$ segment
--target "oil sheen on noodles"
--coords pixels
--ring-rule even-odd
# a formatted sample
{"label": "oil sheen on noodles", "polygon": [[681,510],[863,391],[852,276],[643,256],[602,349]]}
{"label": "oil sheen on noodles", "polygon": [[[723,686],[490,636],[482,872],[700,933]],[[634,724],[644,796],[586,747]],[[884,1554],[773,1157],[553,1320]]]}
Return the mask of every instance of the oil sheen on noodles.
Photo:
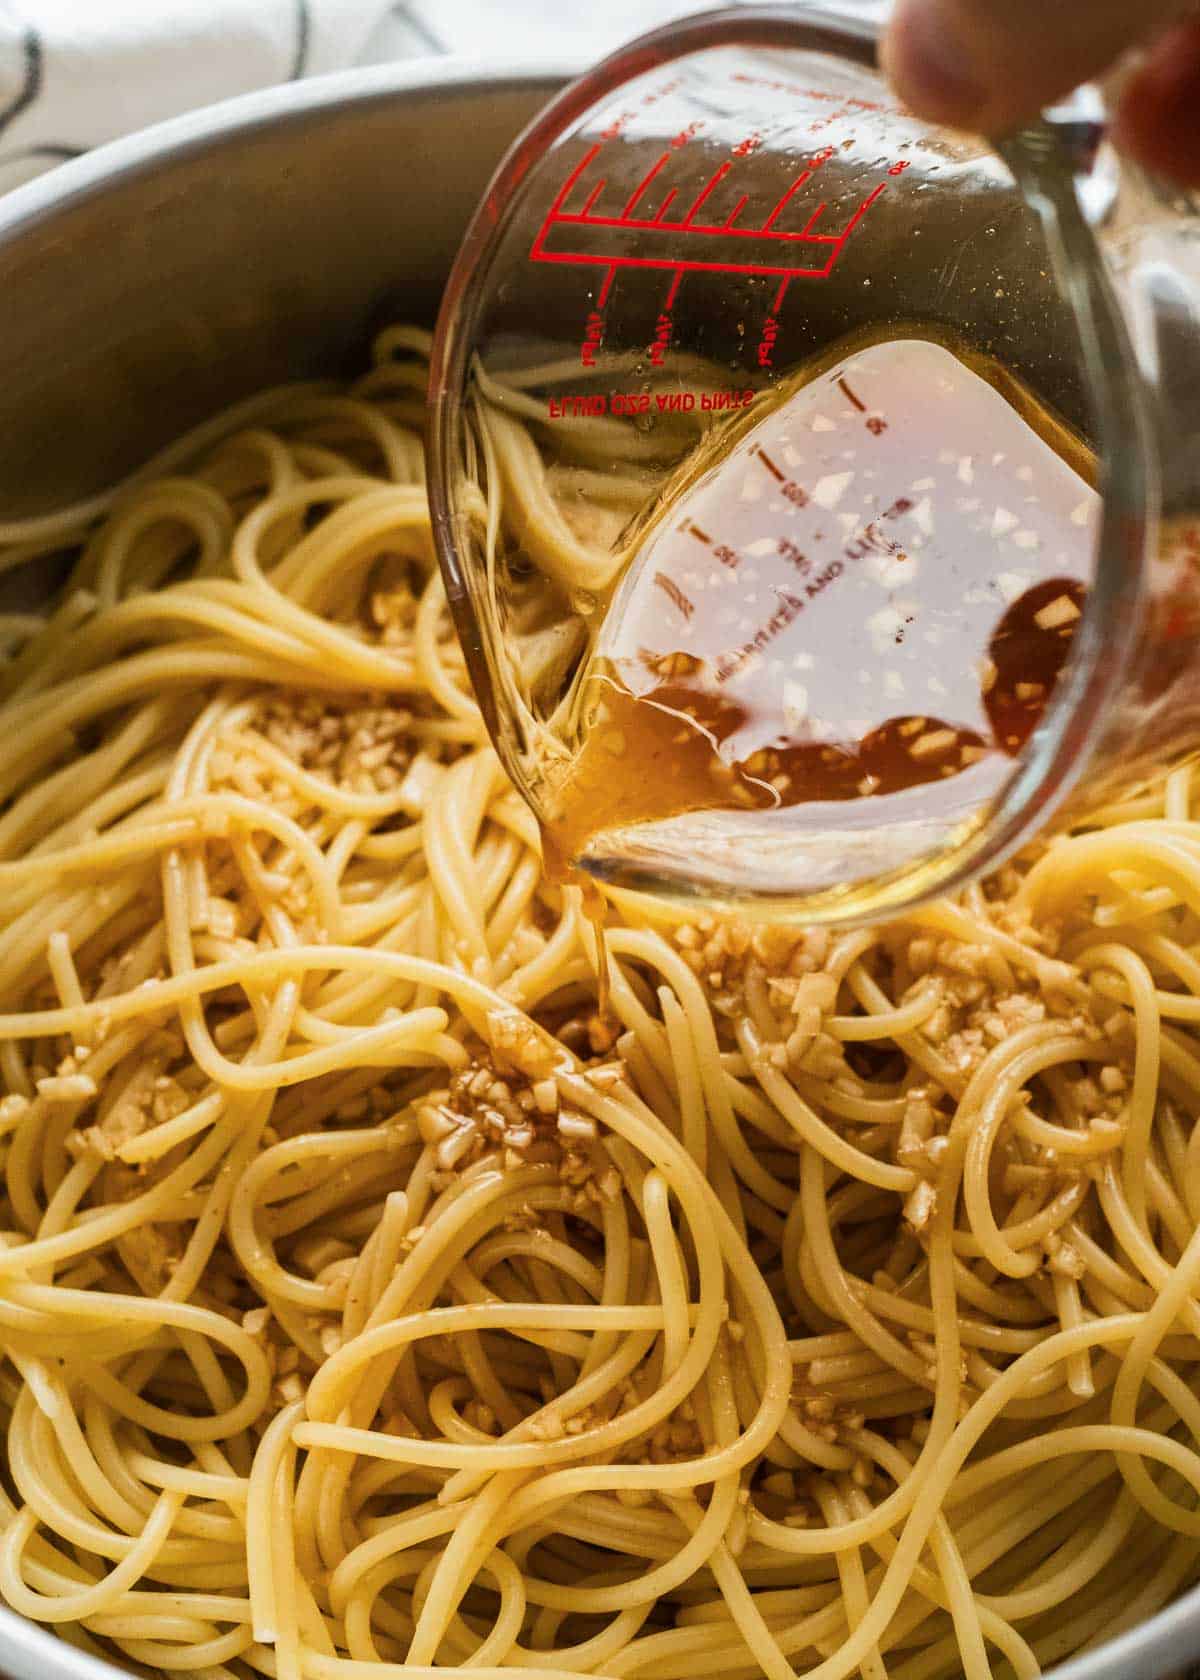
{"label": "oil sheen on noodles", "polygon": [[6,1190],[0,1251],[0,1392],[6,1419],[0,1594],[77,1645],[164,1672],[364,1680],[383,1661],[419,1677],[463,1667],[480,1676],[924,1680],[1028,1675],[1145,1618],[1195,1578],[1200,1547],[1200,844],[1184,767],[956,902],[850,935],[608,917],[613,1019],[598,1017],[594,935],[573,892],[543,883],[533,826],[485,743],[433,566],[419,436],[427,343],[420,333],[392,330],[357,386],[274,391],[194,434],[107,498],[2,532],[12,563],[69,552],[73,570],[45,620],[12,614],[0,722],[0,1113]]}

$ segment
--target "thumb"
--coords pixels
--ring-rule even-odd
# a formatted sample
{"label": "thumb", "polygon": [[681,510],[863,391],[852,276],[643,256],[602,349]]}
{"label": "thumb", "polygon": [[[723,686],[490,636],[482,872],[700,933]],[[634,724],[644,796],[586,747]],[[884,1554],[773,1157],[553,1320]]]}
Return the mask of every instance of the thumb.
{"label": "thumb", "polygon": [[1153,40],[1185,10],[1180,0],[1017,0],[898,0],[883,47],[884,65],[899,95],[919,116],[988,134],[1004,133],[1084,82],[1107,71],[1128,48]]}

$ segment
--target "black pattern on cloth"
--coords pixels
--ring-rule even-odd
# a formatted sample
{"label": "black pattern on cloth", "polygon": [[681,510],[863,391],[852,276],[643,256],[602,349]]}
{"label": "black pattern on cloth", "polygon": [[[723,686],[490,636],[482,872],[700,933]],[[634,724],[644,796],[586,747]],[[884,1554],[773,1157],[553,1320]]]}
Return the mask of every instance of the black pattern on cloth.
{"label": "black pattern on cloth", "polygon": [[4,133],[14,120],[33,104],[41,89],[43,77],[43,50],[41,40],[37,30],[28,24],[23,31],[22,44],[24,71],[22,84],[8,104],[0,110],[0,134]]}

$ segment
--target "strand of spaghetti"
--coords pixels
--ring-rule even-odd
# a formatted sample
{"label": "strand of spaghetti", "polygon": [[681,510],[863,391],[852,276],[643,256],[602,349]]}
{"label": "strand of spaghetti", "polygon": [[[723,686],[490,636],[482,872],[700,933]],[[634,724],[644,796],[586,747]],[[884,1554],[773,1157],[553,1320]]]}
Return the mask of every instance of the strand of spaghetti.
{"label": "strand of spaghetti", "polygon": [[462,1507],[456,1504],[414,1509],[362,1542],[344,1557],[331,1574],[328,1587],[331,1606],[337,1614],[344,1614],[349,1600],[360,1582],[382,1562],[400,1551],[451,1532],[461,1518]]}
{"label": "strand of spaghetti", "polygon": [[143,1576],[163,1544],[183,1496],[169,1491],[163,1493],[139,1538],[106,1576],[92,1587],[47,1599],[26,1587],[21,1572],[23,1555],[37,1525],[33,1512],[23,1510],[0,1538],[0,1587],[7,1603],[23,1614],[39,1620],[54,1622],[85,1619],[117,1600],[127,1587]]}
{"label": "strand of spaghetti", "polygon": [[855,1178],[884,1189],[906,1193],[915,1187],[916,1177],[911,1169],[875,1160],[847,1142],[807,1106],[772,1064],[766,1049],[751,1022],[747,1019],[738,1022],[738,1041],[764,1092],[796,1130],[800,1136],[826,1159]]}
{"label": "strand of spaghetti", "polygon": [[418,1614],[409,1655],[413,1663],[430,1662],[436,1656],[451,1617],[491,1545],[486,1536],[505,1503],[527,1478],[524,1474],[504,1471],[493,1477],[483,1493],[474,1498],[456,1526],[432,1573],[428,1592]]}
{"label": "strand of spaghetti", "polygon": [[[853,1627],[864,1615],[868,1601],[867,1580],[860,1549],[856,1547],[841,1550],[835,1555],[847,1627]],[[849,1516],[842,1489],[830,1484],[819,1490],[817,1502],[827,1525],[832,1527],[843,1526]],[[879,1648],[875,1647],[867,1653],[861,1666],[862,1680],[886,1680],[886,1672]],[[969,1660],[970,1653],[964,1647],[964,1656]]]}
{"label": "strand of spaghetti", "polygon": [[963,1197],[972,1232],[984,1258],[1003,1276],[1014,1278],[1030,1276],[1037,1269],[1038,1259],[1028,1248],[1018,1249],[994,1217],[988,1179],[997,1137],[1027,1081],[1048,1068],[1070,1062],[1089,1050],[1088,1040],[1065,1035],[1056,1023],[1043,1023],[1015,1035],[1006,1046],[1005,1066],[994,1073],[995,1082],[971,1112],[971,1127],[963,1170]]}
{"label": "strand of spaghetti", "polygon": [[[502,1667],[472,1667],[471,1672],[476,1680],[609,1680],[608,1676],[594,1668],[586,1671],[547,1665],[535,1667],[506,1665]],[[379,1680],[378,1663],[342,1658],[329,1658],[305,1648],[302,1659],[304,1671],[313,1676],[313,1680]],[[459,1665],[449,1666],[405,1663],[404,1668],[407,1680],[442,1680],[445,1675],[459,1672]]]}
{"label": "strand of spaghetti", "polygon": [[1177,895],[1179,901],[1194,910],[1200,909],[1200,863],[1191,847],[1180,842],[1187,831],[1183,825],[1129,823],[1117,833],[1110,829],[1073,837],[1070,847],[1052,848],[1028,870],[1017,897],[1022,905],[1041,908],[1060,902],[1068,890],[1077,890],[1086,880],[1102,879],[1115,869],[1153,867],[1154,874]]}
{"label": "strand of spaghetti", "polygon": [[150,639],[160,627],[166,632],[182,626],[199,633],[209,632],[228,640],[233,646],[250,648],[257,655],[270,655],[288,664],[303,665],[312,653],[307,641],[241,609],[240,592],[227,587],[194,583],[172,585],[159,592],[137,596],[110,606],[71,639],[72,666],[77,671],[87,671],[120,657],[129,648]]}
{"label": "strand of spaghetti", "polygon": [[419,671],[429,692],[449,716],[474,720],[477,714],[476,703],[471,693],[449,676],[439,651],[439,631],[446,605],[445,591],[440,571],[434,569],[421,597],[414,628],[414,651]]}
{"label": "strand of spaghetti", "polygon": [[[882,1633],[904,1593],[905,1583],[920,1546],[924,1544],[949,1482],[988,1423],[1000,1413],[1006,1400],[1018,1391],[1031,1374],[1080,1349],[1131,1340],[1143,1315],[1123,1315],[1098,1323],[1090,1323],[1051,1337],[1047,1342],[1021,1356],[973,1405],[947,1446],[935,1470],[918,1492],[901,1540],[876,1593],[869,1612],[838,1653],[813,1669],[807,1680],[845,1680],[868,1648]],[[1128,1441],[1138,1440],[1138,1450],[1181,1470],[1196,1457],[1167,1438],[1132,1430]]]}
{"label": "strand of spaghetti", "polygon": [[249,421],[267,420],[292,406],[298,397],[330,390],[328,382],[291,382],[255,394],[209,418],[157,452],[132,473],[107,490],[55,512],[0,524],[0,543],[7,545],[31,541],[62,541],[74,530],[82,529],[116,503],[129,488],[153,478],[200,454],[207,446]]}
{"label": "strand of spaghetti", "polygon": [[293,1491],[296,1449],[287,1429],[281,1429],[281,1451],[270,1467],[273,1473],[267,1487],[269,1499],[269,1526],[263,1540],[271,1552],[271,1582],[275,1623],[276,1674],[279,1680],[301,1680],[303,1659],[300,1607],[302,1601],[296,1575],[294,1536]]}
{"label": "strand of spaghetti", "polygon": [[1145,1227],[1147,1216],[1145,1183],[1134,1164],[1143,1160],[1149,1151],[1159,1079],[1160,1057],[1160,1022],[1153,980],[1144,961],[1128,948],[1109,943],[1091,947],[1079,960],[1085,973],[1095,966],[1115,970],[1126,982],[1135,1019],[1135,1049],[1133,1086],[1124,1122],[1126,1130],[1123,1182],[1126,1198],[1138,1223]]}
{"label": "strand of spaghetti", "polygon": [[[358,673],[346,673],[319,663],[291,664],[260,655],[226,649],[220,640],[176,643],[168,652],[153,649],[131,654],[103,673],[88,674],[60,685],[58,697],[51,706],[41,694],[11,708],[9,722],[13,731],[8,745],[0,748],[0,786],[8,796],[33,769],[67,749],[71,732],[121,706],[201,684],[245,681],[337,692],[354,689],[361,680]],[[388,674],[387,690],[398,693],[413,691],[415,678],[404,666],[394,662]]]}
{"label": "strand of spaghetti", "polygon": [[551,1048],[557,1062],[566,1067],[568,1054],[543,1031],[520,1014],[508,999],[466,973],[428,959],[373,947],[338,945],[299,945],[282,949],[268,949],[229,960],[210,963],[201,968],[77,1007],[0,1015],[0,1039],[73,1035],[95,1023],[111,1023],[152,1011],[172,1008],[185,1000],[236,985],[260,985],[330,969],[380,972],[396,978],[430,986],[485,1021],[500,1022],[513,1021]]}
{"label": "strand of spaghetti", "polygon": [[801,1199],[805,1229],[804,1244],[812,1252],[822,1291],[834,1316],[851,1327],[864,1345],[876,1352],[882,1362],[921,1387],[931,1382],[928,1366],[877,1321],[851,1287],[837,1256],[826,1198],[826,1160],[814,1147],[808,1146],[803,1153],[801,1163]]}
{"label": "strand of spaghetti", "polygon": [[[966,1568],[965,1555],[953,1536],[945,1514],[936,1520],[930,1544],[940,1571],[935,1574],[919,1563],[912,1572],[912,1586],[932,1605],[949,1605],[949,1593],[942,1562],[957,1576],[956,1591],[971,1595],[974,1602],[973,1612],[962,1605],[968,1616],[977,1615],[982,1632],[996,1644],[1009,1659],[1021,1680],[1040,1673],[1034,1654],[998,1608],[970,1589],[970,1571]],[[863,1430],[856,1437],[863,1450],[899,1483],[908,1477],[910,1466],[905,1456],[890,1442],[873,1431]],[[886,1562],[897,1544],[889,1529],[873,1537],[872,1546]],[[890,1634],[898,1640],[918,1624],[925,1612],[915,1605],[904,1618],[904,1629],[894,1624]],[[867,1503],[862,1493],[852,1485],[846,1494],[849,1505],[855,1509]]]}
{"label": "strand of spaghetti", "polygon": [[245,727],[225,732],[222,743],[231,751],[245,751],[262,760],[271,770],[305,799],[330,811],[370,818],[383,818],[402,811],[419,820],[419,807],[415,807],[411,794],[401,788],[377,794],[358,793],[347,789],[324,777],[311,773],[253,728]]}
{"label": "strand of spaghetti", "polygon": [[[972,915],[960,905],[947,899],[921,907],[911,912],[910,919],[914,925],[949,935],[971,945],[979,944],[1004,956],[1018,968],[1030,972],[1042,989],[1051,994],[1077,995],[1079,988],[1079,977],[1072,963],[1048,956],[1034,946],[1023,942],[991,920]],[[1019,897],[1023,903],[1027,895],[1023,887]],[[1037,865],[1024,882],[1026,888]]]}
{"label": "strand of spaghetti", "polygon": [[848,1042],[871,1042],[890,1038],[895,1039],[919,1029],[931,1018],[942,1002],[942,991],[937,982],[930,981],[921,986],[907,1002],[891,1009],[871,1010],[866,1015],[830,1016],[824,1026],[833,1037]]}
{"label": "strand of spaghetti", "polygon": [[[1142,1322],[1127,1351],[1127,1355],[1113,1385],[1111,1413],[1113,1427],[1133,1428],[1139,1394],[1146,1377],[1150,1358],[1175,1319],[1183,1303],[1193,1297],[1200,1272],[1200,1230],[1196,1231]],[[1185,1534],[1200,1535],[1200,1515],[1167,1498],[1155,1487],[1138,1461],[1126,1455],[1117,1460],[1126,1483],[1143,1508],[1150,1510],[1160,1524]]]}
{"label": "strand of spaghetti", "polygon": [[448,1067],[461,1067],[466,1059],[459,1042],[448,1034],[449,1018],[444,1010],[433,1006],[357,1031],[349,1044],[344,1041],[294,1056],[285,1061],[247,1066],[209,1051],[203,1037],[189,1041],[197,1062],[214,1082],[226,1089],[241,1091],[280,1090],[347,1066],[405,1066],[413,1052],[424,1059],[410,1064],[418,1066],[442,1063]]}
{"label": "strand of spaghetti", "polygon": [[0,862],[0,883],[42,880],[82,870],[95,870],[205,838],[263,829],[304,862],[313,886],[322,926],[334,944],[338,943],[341,918],[341,902],[323,854],[299,825],[278,811],[233,794],[208,793],[192,799],[171,800],[163,809],[170,814],[155,822],[158,811],[145,807],[114,832],[81,845],[43,853],[18,862]]}
{"label": "strand of spaghetti", "polygon": [[271,1539],[273,1493],[292,1426],[303,1407],[298,1401],[279,1410],[266,1430],[256,1452],[247,1490],[246,1511],[246,1541],[249,1597],[254,1637],[261,1644],[274,1644],[279,1623],[273,1572],[274,1557]]}

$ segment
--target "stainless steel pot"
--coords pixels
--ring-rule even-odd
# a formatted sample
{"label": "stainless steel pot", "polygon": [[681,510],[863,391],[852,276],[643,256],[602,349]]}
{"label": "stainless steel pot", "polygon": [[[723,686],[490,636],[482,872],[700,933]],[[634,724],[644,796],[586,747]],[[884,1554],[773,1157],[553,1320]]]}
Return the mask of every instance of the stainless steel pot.
{"label": "stainless steel pot", "polygon": [[[358,365],[371,330],[389,319],[431,319],[463,227],[503,149],[572,67],[473,67],[436,62],[337,75],[240,98],[109,145],[0,199],[0,519],[42,512],[106,485],[189,425],[262,386],[292,377],[335,375]],[[1200,1655],[1199,1588],[1144,1625],[1055,1671],[1054,1680],[1164,1680]],[[16,1680],[113,1680],[117,1671],[0,1608],[0,1668]]]}

